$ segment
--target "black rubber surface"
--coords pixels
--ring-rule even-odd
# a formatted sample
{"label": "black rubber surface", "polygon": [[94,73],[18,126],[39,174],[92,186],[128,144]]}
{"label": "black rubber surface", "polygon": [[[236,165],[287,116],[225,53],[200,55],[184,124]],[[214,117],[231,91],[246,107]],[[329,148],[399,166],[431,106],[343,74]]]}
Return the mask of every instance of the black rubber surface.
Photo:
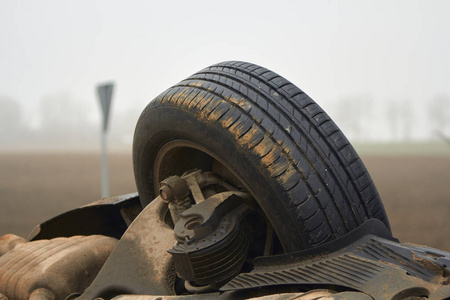
{"label": "black rubber surface", "polygon": [[292,251],[313,247],[340,237],[370,218],[378,218],[389,228],[387,217],[380,198],[371,178],[361,160],[344,135],[326,113],[307,95],[297,87],[274,72],[253,64],[242,62],[224,62],[204,69],[165,91],[150,103],[143,112],[137,124],[133,146],[134,167],[137,186],[143,205],[148,204],[155,196],[154,175],[154,160],[159,149],[166,142],[175,139],[188,140],[207,148],[219,160],[226,163],[240,178],[253,195],[273,225],[286,251]]}

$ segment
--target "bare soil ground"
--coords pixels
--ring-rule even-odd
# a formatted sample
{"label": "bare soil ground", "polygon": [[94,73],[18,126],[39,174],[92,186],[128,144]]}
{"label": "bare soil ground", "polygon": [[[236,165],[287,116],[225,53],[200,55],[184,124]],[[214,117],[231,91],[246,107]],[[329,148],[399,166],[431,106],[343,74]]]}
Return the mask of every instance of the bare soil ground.
{"label": "bare soil ground", "polygon": [[[100,198],[100,157],[94,154],[0,154],[0,236],[7,233],[13,233],[26,237],[32,228],[37,224],[55,215],[88,203]],[[363,156],[363,160],[374,180],[385,205],[394,235],[403,242],[412,242],[450,251],[450,157],[403,156]],[[133,192],[135,188],[131,158],[128,154],[110,155],[110,188],[112,196]]]}

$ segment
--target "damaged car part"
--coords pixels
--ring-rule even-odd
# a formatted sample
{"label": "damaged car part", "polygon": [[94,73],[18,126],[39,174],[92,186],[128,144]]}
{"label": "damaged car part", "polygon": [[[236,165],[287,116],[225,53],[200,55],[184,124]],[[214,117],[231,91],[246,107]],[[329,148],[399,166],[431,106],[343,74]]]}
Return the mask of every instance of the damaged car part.
{"label": "damaged car part", "polygon": [[450,254],[436,249],[400,243],[392,237],[387,217],[376,189],[362,162],[344,135],[329,117],[312,99],[290,82],[270,70],[245,62],[225,62],[206,68],[167,90],[153,100],[142,113],[137,124],[133,144],[133,165],[139,194],[103,200],[63,214],[43,223],[32,232],[28,241],[11,235],[0,239],[0,299],[17,300],[33,297],[42,299],[130,299],[239,299],[257,297],[268,299],[442,299],[450,297],[448,285]]}
{"label": "damaged car part", "polygon": [[450,253],[427,247],[408,244],[402,244],[392,237],[390,233],[382,223],[377,220],[369,220],[357,229],[340,239],[318,248],[283,255],[268,257],[262,257],[254,261],[254,270],[248,273],[242,273],[221,288],[221,291],[228,291],[261,288],[280,285],[285,286],[293,285],[307,289],[334,286],[334,290],[358,291],[367,294],[373,299],[390,299],[394,300],[419,299],[450,299],[450,292],[448,267],[450,263]]}
{"label": "damaged car part", "polygon": [[117,244],[117,240],[110,237],[95,235],[88,236],[75,236],[67,238],[56,238],[49,240],[42,240],[31,242],[24,242],[17,245],[10,251],[0,257],[0,292],[9,300],[20,299],[45,300],[65,299],[70,294],[81,294],[90,285]]}
{"label": "damaged car part", "polygon": [[183,212],[181,218],[175,225],[174,231],[177,243],[169,252],[173,256],[176,269],[180,277],[197,285],[210,285],[216,288],[239,273],[246,259],[249,243],[240,223],[242,216],[248,208],[243,202],[243,198],[234,192],[224,192],[211,197],[204,201]]}
{"label": "damaged car part", "polygon": [[213,173],[199,170],[191,170],[186,172],[181,176],[172,176],[162,181],[160,185],[160,195],[168,204],[174,226],[174,233],[177,243],[169,252],[173,257],[175,266],[178,276],[185,280],[185,288],[189,291],[196,292],[214,290],[229,280],[240,272],[247,256],[249,241],[241,225],[245,215],[251,207],[245,203],[250,203],[251,198],[248,193],[236,191],[236,188],[227,183]]}
{"label": "damaged car part", "polygon": [[[156,293],[172,295],[176,293],[176,281],[185,282],[184,287],[194,291],[212,291],[204,285],[212,286],[213,290],[218,290],[217,281],[221,284],[238,274],[247,255],[246,248],[235,248],[233,247],[246,245],[247,237],[239,228],[251,206],[246,203],[252,202],[247,193],[227,190],[231,186],[213,173],[199,170],[191,170],[178,178],[168,178],[162,181],[160,187],[170,187],[173,197],[159,196],[146,207],[126,231],[108,260],[92,284],[79,299],[92,299],[98,297],[108,299],[114,296],[127,293],[138,294]],[[222,251],[223,258],[218,266],[215,260],[201,261],[199,267],[194,263],[197,254],[213,256]],[[220,268],[225,267],[226,272],[208,273],[205,278],[197,271],[210,268],[215,265]],[[182,204],[189,202],[191,207],[182,211],[178,208],[169,210],[170,201],[178,201]],[[234,243],[236,231],[240,233],[239,237],[245,241],[240,244]],[[175,226],[169,215],[173,216],[175,212],[179,214]],[[229,250],[240,249],[237,255]],[[204,200],[195,204],[200,195]],[[224,232],[221,227],[233,229]],[[193,269],[192,273],[186,272],[186,268]],[[178,191],[187,187],[187,191]],[[188,183],[194,179],[196,183]]]}
{"label": "damaged car part", "polygon": [[[332,299],[445,299],[450,297],[449,277],[450,253],[427,247],[399,243],[390,233],[380,221],[370,220],[357,229],[337,240],[317,248],[281,255],[257,258],[253,260],[253,270],[239,274],[220,288],[221,293],[204,290],[194,285],[201,294],[197,294],[196,299],[211,299],[211,297],[225,299],[239,299],[274,294],[273,299],[283,299],[280,293],[285,295],[286,299],[291,295],[301,296],[308,291],[327,290],[326,295]],[[138,295],[174,295],[175,275],[171,255],[165,251],[172,248],[174,243],[178,241],[174,238],[168,241],[167,234],[173,234],[173,230],[164,222],[162,216],[168,214],[166,204],[159,198],[152,202],[140,215],[124,235],[93,282],[82,295],[72,294],[69,299],[156,299]],[[58,282],[66,270],[62,258],[58,261],[53,255],[42,261],[42,266],[54,263],[57,271],[41,273],[25,268],[23,276],[39,278],[39,283],[23,287],[23,283],[30,282],[20,280],[22,289],[34,296],[47,297],[38,299],[51,299],[49,295],[61,295],[69,292],[59,287],[54,292],[51,287],[43,287],[42,282]],[[18,263],[22,261],[20,249],[41,247],[40,243],[53,244],[85,239],[81,237],[75,237],[29,242],[20,241],[15,247],[0,258],[10,262],[11,258]],[[5,277],[18,278],[20,274],[16,272],[7,273],[11,266],[4,262],[0,266],[1,282],[13,281]],[[28,298],[19,294],[8,293],[8,287],[1,287],[0,291],[8,295],[10,300]],[[81,261],[79,255],[72,255],[73,249],[69,247],[67,252],[78,265]],[[94,247],[83,247],[79,253],[85,256]],[[41,253],[35,253],[36,260],[44,254],[49,255],[48,249],[44,248]],[[71,287],[71,293],[77,290],[73,284],[65,284]],[[90,236],[87,240],[97,241],[98,236]],[[155,230],[148,231],[149,223],[154,226]],[[50,276],[57,275],[57,279],[45,280]],[[107,236],[99,239],[112,239]],[[77,283],[80,279],[73,278]],[[165,241],[164,246],[159,243]],[[128,294],[131,296],[118,296]]]}

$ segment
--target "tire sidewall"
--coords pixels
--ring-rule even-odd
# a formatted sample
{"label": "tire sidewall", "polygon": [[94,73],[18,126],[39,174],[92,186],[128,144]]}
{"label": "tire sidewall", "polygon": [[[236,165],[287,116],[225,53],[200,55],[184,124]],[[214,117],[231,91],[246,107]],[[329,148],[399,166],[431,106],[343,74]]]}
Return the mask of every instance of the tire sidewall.
{"label": "tire sidewall", "polygon": [[139,119],[136,127],[133,145],[133,162],[137,188],[143,205],[147,205],[157,196],[155,192],[157,188],[154,183],[154,164],[158,152],[165,143],[175,139],[183,139],[197,144],[207,149],[214,154],[215,158],[228,167],[235,173],[257,201],[274,228],[284,248],[287,252],[308,248],[302,238],[302,228],[292,217],[288,209],[280,198],[285,189],[273,180],[267,170],[258,162],[258,158],[248,149],[242,148],[231,134],[218,124],[209,122],[202,115],[190,110],[174,106],[157,106],[145,111]]}

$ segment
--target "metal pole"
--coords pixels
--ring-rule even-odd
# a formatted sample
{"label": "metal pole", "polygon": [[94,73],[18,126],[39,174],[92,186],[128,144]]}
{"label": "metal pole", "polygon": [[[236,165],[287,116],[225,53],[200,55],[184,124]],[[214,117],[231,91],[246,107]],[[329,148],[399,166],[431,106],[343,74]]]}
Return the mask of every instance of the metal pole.
{"label": "metal pole", "polygon": [[108,167],[107,146],[107,131],[103,129],[103,125],[102,124],[101,133],[101,197],[104,198],[108,198],[109,196],[109,186],[108,171]]}
{"label": "metal pole", "polygon": [[108,198],[109,196],[108,165],[107,146],[108,122],[114,84],[112,83],[108,83],[97,86],[97,90],[98,94],[102,111],[101,141],[101,198]]}

